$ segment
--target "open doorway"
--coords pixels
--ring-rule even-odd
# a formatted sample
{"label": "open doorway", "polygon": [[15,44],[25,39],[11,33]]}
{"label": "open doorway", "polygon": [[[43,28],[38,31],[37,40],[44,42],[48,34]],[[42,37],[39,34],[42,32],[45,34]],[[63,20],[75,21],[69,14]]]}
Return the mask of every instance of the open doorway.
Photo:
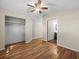
{"label": "open doorway", "polygon": [[57,26],[58,24],[57,19],[52,19],[54,20],[48,20],[47,23],[47,38],[48,42],[53,43],[57,43],[57,33],[58,31]]}
{"label": "open doorway", "polygon": [[5,45],[9,45],[21,42],[24,42],[25,40],[25,19],[18,18],[10,16],[5,16]]}

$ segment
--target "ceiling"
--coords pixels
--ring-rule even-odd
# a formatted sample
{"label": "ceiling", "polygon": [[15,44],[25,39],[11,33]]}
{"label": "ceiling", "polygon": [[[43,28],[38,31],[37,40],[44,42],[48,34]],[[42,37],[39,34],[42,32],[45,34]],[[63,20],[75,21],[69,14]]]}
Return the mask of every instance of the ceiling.
{"label": "ceiling", "polygon": [[[75,9],[79,9],[79,0],[43,0],[43,3],[44,1],[49,8],[49,11],[58,10],[68,10]],[[33,3],[37,1],[38,0],[0,0],[0,8],[7,9],[8,10],[15,11],[19,12],[24,13],[28,10],[29,7],[27,7],[28,2],[29,3]]]}

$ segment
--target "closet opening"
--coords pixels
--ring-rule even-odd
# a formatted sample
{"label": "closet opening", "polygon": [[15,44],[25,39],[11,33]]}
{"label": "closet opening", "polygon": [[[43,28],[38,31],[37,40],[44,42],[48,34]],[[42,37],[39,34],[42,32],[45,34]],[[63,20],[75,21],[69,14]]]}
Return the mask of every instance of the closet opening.
{"label": "closet opening", "polygon": [[15,17],[9,16],[5,16],[5,45],[9,45],[21,42],[25,42],[25,19],[23,19]]}

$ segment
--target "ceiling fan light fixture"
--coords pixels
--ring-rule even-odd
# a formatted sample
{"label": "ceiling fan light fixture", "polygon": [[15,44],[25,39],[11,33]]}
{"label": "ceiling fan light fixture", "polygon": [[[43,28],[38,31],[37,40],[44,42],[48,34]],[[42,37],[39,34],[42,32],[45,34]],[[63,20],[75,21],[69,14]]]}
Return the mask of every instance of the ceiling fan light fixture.
{"label": "ceiling fan light fixture", "polygon": [[37,8],[34,10],[37,11],[37,12],[41,10]]}
{"label": "ceiling fan light fixture", "polygon": [[[48,10],[48,7],[45,7],[43,2],[42,2],[42,0],[38,0],[38,2],[37,3],[34,3],[34,5],[29,4],[27,6],[33,7],[33,10],[31,12],[39,12],[39,13],[42,13],[42,11]],[[34,5],[35,5],[35,6]]]}

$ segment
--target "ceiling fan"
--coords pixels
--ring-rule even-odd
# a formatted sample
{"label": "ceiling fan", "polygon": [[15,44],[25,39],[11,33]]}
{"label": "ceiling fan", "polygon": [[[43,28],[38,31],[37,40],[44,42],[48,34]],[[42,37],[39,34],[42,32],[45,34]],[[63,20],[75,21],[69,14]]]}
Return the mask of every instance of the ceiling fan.
{"label": "ceiling fan", "polygon": [[44,6],[42,1],[40,0],[37,1],[39,2],[35,3],[33,4],[35,5],[30,4],[26,4],[28,5],[26,6],[33,7],[33,11],[32,9],[31,12],[35,12],[35,11],[40,13],[40,15],[43,11],[48,10],[48,7]]}

